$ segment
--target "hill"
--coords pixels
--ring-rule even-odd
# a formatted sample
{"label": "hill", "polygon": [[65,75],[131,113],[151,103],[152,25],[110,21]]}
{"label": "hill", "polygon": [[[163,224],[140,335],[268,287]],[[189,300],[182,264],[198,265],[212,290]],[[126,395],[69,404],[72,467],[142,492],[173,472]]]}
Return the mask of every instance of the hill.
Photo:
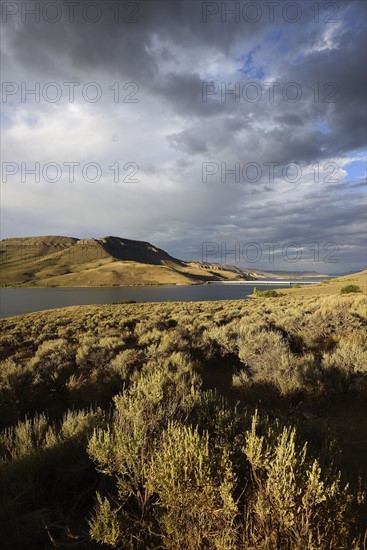
{"label": "hill", "polygon": [[59,236],[41,236],[37,237],[13,238],[1,240],[0,245],[0,255],[2,268],[1,281],[2,286],[44,286],[71,287],[148,285],[171,284],[194,284],[214,281],[243,279],[250,280],[254,277],[244,270],[233,269],[215,264],[205,264],[198,262],[185,262],[171,256],[166,252],[147,242],[110,236],[98,239],[82,239]]}
{"label": "hill", "polygon": [[299,288],[291,288],[281,289],[281,293],[297,297],[311,297],[333,295],[339,295],[342,288],[349,285],[357,285],[363,293],[367,293],[367,269],[358,273],[350,274],[335,278],[331,278],[320,282],[319,284],[313,285],[304,285]]}
{"label": "hill", "polygon": [[109,236],[97,239],[83,239],[61,236],[38,236],[36,237],[11,238],[0,241],[0,258],[2,269],[1,286],[42,287],[48,286],[59,287],[131,286],[142,285],[167,285],[198,284],[207,282],[239,280],[257,280],[266,278],[277,279],[289,278],[294,279],[312,277],[326,277],[318,272],[292,271],[273,271],[269,272],[227,264],[180,260],[148,242]]}

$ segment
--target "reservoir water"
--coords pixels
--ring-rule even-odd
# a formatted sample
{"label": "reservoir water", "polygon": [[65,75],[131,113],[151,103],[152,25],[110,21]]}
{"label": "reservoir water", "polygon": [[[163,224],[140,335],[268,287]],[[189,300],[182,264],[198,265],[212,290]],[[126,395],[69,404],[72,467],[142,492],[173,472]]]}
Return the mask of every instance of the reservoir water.
{"label": "reservoir water", "polygon": [[137,302],[195,301],[228,300],[244,299],[252,293],[255,286],[261,289],[268,289],[283,288],[290,285],[278,284],[265,284],[258,281],[254,281],[249,284],[215,284],[172,286],[119,287],[85,288],[0,288],[0,317],[7,317],[25,313],[68,306],[79,305],[106,304],[115,302],[133,300]]}

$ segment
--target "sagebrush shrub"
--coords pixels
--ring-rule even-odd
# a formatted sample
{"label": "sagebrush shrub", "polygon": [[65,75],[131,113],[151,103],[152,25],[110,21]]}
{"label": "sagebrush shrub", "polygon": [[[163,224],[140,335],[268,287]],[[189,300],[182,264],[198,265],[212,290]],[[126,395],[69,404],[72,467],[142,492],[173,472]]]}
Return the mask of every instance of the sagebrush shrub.
{"label": "sagebrush shrub", "polygon": [[[0,433],[0,465],[2,545],[33,550],[54,546],[98,547],[102,543],[120,549],[124,548],[276,550],[354,549],[354,517],[363,520],[361,509],[352,493],[328,462],[339,453],[328,447],[328,430],[320,427],[320,420],[331,418],[337,436],[341,428],[344,455],[349,464],[351,450],[363,450],[363,424],[352,426],[358,438],[350,442],[344,434],[350,420],[333,418],[333,407],[324,410],[334,396],[338,407],[344,407],[344,395],[358,413],[363,410],[367,387],[365,326],[367,319],[366,297],[358,294],[341,296],[317,296],[204,303],[141,304],[94,306],[42,312],[1,321],[5,331],[0,343],[0,410],[2,426],[9,426]],[[269,412],[251,426],[252,407],[260,404]],[[75,411],[94,403],[106,411]],[[354,485],[354,465],[342,473]],[[362,469],[364,459],[354,453],[353,462]]]}
{"label": "sagebrush shrub", "polygon": [[33,387],[35,375],[34,369],[28,365],[23,365],[11,358],[0,361],[0,413],[1,423],[5,425],[15,423],[21,415],[29,411],[32,406],[33,397]]}
{"label": "sagebrush shrub", "polygon": [[200,550],[205,547],[228,550],[234,547],[237,536],[236,526],[238,510],[233,495],[235,481],[230,461],[225,451],[216,455],[215,449],[210,446],[208,432],[200,434],[197,428],[170,424],[162,436],[160,446],[153,456],[147,472],[147,484],[151,493],[157,495],[157,522],[159,526],[164,547],[174,550],[185,548],[189,550]]}
{"label": "sagebrush shrub", "polygon": [[75,359],[74,350],[67,340],[61,339],[57,339],[43,342],[38,348],[34,358],[30,361],[29,366],[32,367],[35,374],[34,379],[34,384],[39,386],[42,390],[44,389],[50,393],[60,393],[64,391],[68,379],[75,370]]}
{"label": "sagebrush shrub", "polygon": [[[247,368],[246,372],[239,375],[245,385],[262,382],[272,383],[277,387],[281,394],[285,394],[291,391],[297,387],[296,380],[294,373],[294,364],[288,343],[283,337],[281,333],[277,331],[259,329],[251,326],[241,327],[238,338],[238,356]],[[235,383],[239,386],[239,379],[235,377]]]}
{"label": "sagebrush shrub", "polygon": [[281,548],[285,550],[328,550],[332,548],[349,548],[356,547],[357,541],[351,539],[350,526],[353,522],[353,499],[348,486],[342,484],[340,473],[335,471],[323,472],[317,460],[312,460],[308,457],[306,444],[302,446],[297,445],[295,429],[286,427],[280,432],[272,427],[268,428],[264,435],[257,435],[257,414],[252,421],[252,426],[246,435],[246,443],[243,450],[251,466],[255,489],[250,499],[247,516],[246,537],[252,548],[271,550]]}
{"label": "sagebrush shrub", "polygon": [[361,292],[361,288],[357,285],[356,285],[350,284],[352,285],[347,285],[340,290],[341,295],[342,294],[357,293]]}
{"label": "sagebrush shrub", "polygon": [[359,373],[367,373],[367,343],[366,339],[362,337],[360,338],[355,337],[351,338],[341,339],[333,352],[323,354],[323,368],[328,369],[335,368],[348,374]]}

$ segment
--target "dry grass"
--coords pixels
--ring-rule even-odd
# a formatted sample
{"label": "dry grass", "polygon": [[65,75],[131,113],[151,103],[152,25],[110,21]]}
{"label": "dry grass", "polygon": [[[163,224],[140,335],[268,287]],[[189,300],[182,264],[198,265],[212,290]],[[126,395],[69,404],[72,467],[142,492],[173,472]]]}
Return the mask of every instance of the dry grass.
{"label": "dry grass", "polygon": [[322,282],[316,285],[302,285],[301,288],[292,288],[282,289],[281,292],[285,294],[297,297],[320,296],[329,296],[339,294],[341,289],[345,286],[351,284],[358,285],[365,294],[367,291],[367,269],[365,271],[355,274],[339,277],[326,282]]}
{"label": "dry grass", "polygon": [[[367,479],[367,443],[365,435],[367,412],[367,300],[362,274],[335,282],[287,291],[282,297],[220,302],[153,303],[74,307],[33,313],[1,320],[0,415],[1,500],[0,521],[5,527],[2,542],[10,548],[36,549],[78,543],[81,548],[103,548],[102,543],[117,548],[258,549],[361,548],[366,514],[357,476]],[[340,289],[351,282],[364,289],[361,294],[340,295]]]}

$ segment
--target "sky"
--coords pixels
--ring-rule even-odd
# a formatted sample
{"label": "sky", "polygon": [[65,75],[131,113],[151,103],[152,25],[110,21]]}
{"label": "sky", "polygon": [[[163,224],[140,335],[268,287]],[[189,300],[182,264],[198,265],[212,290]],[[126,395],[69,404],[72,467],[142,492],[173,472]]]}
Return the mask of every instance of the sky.
{"label": "sky", "polygon": [[113,235],[152,242],[177,258],[234,264],[267,270],[312,270],[332,274],[366,269],[366,1],[273,2],[125,1],[2,2],[1,72],[2,84],[1,119],[2,133],[1,238],[41,235],[64,235],[85,238]]}

